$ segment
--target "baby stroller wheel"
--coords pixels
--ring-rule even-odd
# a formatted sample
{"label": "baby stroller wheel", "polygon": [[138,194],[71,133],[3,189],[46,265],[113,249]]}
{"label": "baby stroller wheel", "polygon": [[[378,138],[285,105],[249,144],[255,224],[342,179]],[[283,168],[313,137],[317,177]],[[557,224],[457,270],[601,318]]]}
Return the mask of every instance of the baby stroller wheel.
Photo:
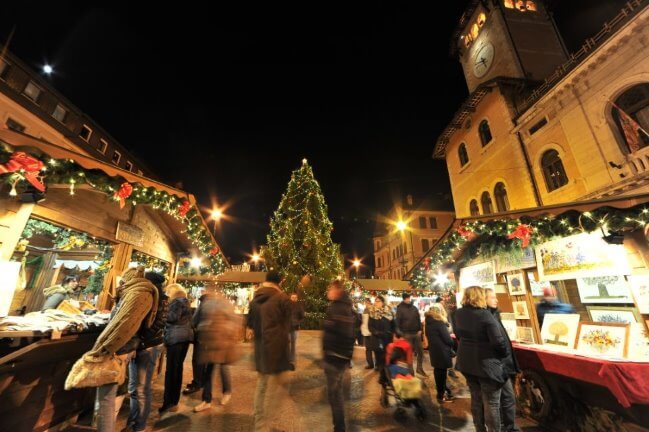
{"label": "baby stroller wheel", "polygon": [[398,422],[405,422],[407,419],[407,413],[405,409],[400,407],[395,410],[394,415],[394,419]]}

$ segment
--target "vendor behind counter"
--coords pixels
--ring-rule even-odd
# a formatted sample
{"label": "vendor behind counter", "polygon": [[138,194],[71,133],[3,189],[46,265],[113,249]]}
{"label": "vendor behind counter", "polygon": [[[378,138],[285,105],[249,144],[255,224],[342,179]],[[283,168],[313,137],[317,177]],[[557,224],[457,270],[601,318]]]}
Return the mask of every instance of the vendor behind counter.
{"label": "vendor behind counter", "polygon": [[79,277],[74,275],[70,275],[65,277],[61,285],[56,285],[48,287],[43,290],[45,301],[40,311],[44,311],[48,309],[55,309],[65,300],[69,300],[74,293],[79,284]]}

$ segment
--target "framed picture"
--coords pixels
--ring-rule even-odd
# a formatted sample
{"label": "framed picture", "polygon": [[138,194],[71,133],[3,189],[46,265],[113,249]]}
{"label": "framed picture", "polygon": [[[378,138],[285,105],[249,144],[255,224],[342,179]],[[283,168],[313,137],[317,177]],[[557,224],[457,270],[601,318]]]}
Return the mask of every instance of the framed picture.
{"label": "framed picture", "polygon": [[542,343],[564,348],[571,349],[575,347],[575,341],[579,330],[580,314],[545,314],[541,331],[541,335]]}
{"label": "framed picture", "polygon": [[628,357],[629,359],[643,362],[647,362],[649,358],[649,334],[642,323],[630,324],[629,336]]}
{"label": "framed picture", "polygon": [[628,277],[630,287],[632,292],[635,299],[635,302],[641,314],[649,314],[649,275],[633,275]]}
{"label": "framed picture", "polygon": [[582,303],[633,303],[628,283],[623,276],[616,275],[614,276],[603,276],[579,278],[576,280],[580,298]]}
{"label": "framed picture", "polygon": [[514,252],[499,254],[496,258],[496,273],[505,273],[522,269],[531,268],[536,266],[536,262],[533,247],[528,247],[520,251],[518,250]]}
{"label": "framed picture", "polygon": [[599,233],[584,233],[545,242],[535,248],[539,276],[540,280],[562,280],[588,277],[630,274],[630,268],[623,245],[614,245],[606,243]]}
{"label": "framed picture", "polygon": [[618,307],[596,306],[586,306],[591,319],[593,322],[606,323],[631,324],[641,322],[641,319],[635,308],[631,307]]}
{"label": "framed picture", "polygon": [[517,328],[517,324],[516,320],[503,320],[505,319],[501,320],[502,324],[506,331],[511,341],[515,341],[518,339]]}
{"label": "framed picture", "polygon": [[507,284],[510,295],[523,295],[526,293],[525,282],[525,278],[523,272],[518,272],[516,273],[507,275]]}
{"label": "framed picture", "polygon": [[465,267],[460,270],[460,288],[463,289],[471,286],[492,287],[497,282],[496,277],[494,261],[487,261],[487,262]]}
{"label": "framed picture", "polygon": [[627,354],[629,331],[629,324],[623,324],[587,323],[581,323],[579,329],[579,335],[577,341],[577,351],[585,355],[614,357],[617,358],[624,358]]}
{"label": "framed picture", "polygon": [[514,313],[502,312],[500,313],[500,317],[502,321],[509,320],[516,320],[515,315]]}
{"label": "framed picture", "polygon": [[530,318],[526,301],[514,301],[516,302],[512,302],[512,304],[514,311],[515,319],[530,319]]}
{"label": "framed picture", "polygon": [[551,283],[548,281],[538,281],[535,276],[534,272],[529,271],[531,272],[527,272],[530,287],[530,291],[534,297],[535,296],[539,297],[543,296],[543,290],[547,287],[551,287]]}
{"label": "framed picture", "polygon": [[534,333],[533,328],[529,327],[517,327],[517,338],[518,342],[533,344],[535,343]]}

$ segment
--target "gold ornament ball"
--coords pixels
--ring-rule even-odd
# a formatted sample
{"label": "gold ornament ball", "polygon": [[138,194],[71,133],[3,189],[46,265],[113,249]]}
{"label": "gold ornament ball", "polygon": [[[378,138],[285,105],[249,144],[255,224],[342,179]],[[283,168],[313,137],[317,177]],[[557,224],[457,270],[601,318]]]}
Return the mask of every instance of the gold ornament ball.
{"label": "gold ornament ball", "polygon": [[302,287],[306,287],[310,285],[312,281],[311,277],[309,275],[305,275],[301,278],[300,283]]}

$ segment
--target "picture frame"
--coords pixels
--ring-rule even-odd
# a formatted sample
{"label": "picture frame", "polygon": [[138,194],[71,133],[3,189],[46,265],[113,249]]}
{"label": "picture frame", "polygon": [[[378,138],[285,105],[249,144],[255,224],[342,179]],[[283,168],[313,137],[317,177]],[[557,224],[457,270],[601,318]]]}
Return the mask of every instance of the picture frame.
{"label": "picture frame", "polygon": [[512,304],[515,316],[515,319],[519,320],[520,319],[530,319],[527,303],[526,301],[513,301]]}
{"label": "picture frame", "polygon": [[628,352],[627,357],[633,361],[647,362],[649,358],[649,332],[642,323],[630,324],[629,335]]}
{"label": "picture frame", "polygon": [[511,341],[516,341],[518,338],[517,328],[517,324],[516,320],[506,320],[502,319],[501,322],[507,333]]}
{"label": "picture frame", "polygon": [[492,287],[497,283],[494,260],[461,268],[460,270],[459,287],[462,289],[472,286],[488,287]]}
{"label": "picture frame", "polygon": [[631,324],[636,323],[641,323],[641,317],[636,308],[632,307],[602,306],[586,306],[588,312],[592,322],[609,323]]}
{"label": "picture frame", "polygon": [[586,277],[576,279],[580,299],[583,304],[594,303],[613,303],[632,304],[633,302],[629,285],[624,276],[617,275],[606,276]]}
{"label": "picture frame", "polygon": [[544,288],[550,288],[552,284],[548,281],[538,281],[533,271],[528,271],[527,273],[529,284],[530,291],[533,296],[538,297],[542,297],[544,294]]}
{"label": "picture frame", "polygon": [[525,277],[523,272],[515,272],[517,273],[507,274],[506,278],[507,280],[507,285],[510,295],[525,295],[526,291],[526,286]]}
{"label": "picture frame", "polygon": [[576,350],[581,354],[589,356],[601,356],[619,358],[626,358],[628,354],[629,330],[630,326],[626,324],[602,323],[580,323],[576,346]]}
{"label": "picture frame", "polygon": [[565,349],[574,349],[579,330],[580,314],[548,314],[544,315],[543,324],[541,330],[541,340],[542,344],[546,344]]}
{"label": "picture frame", "polygon": [[640,275],[632,275],[628,277],[629,285],[637,307],[641,314],[649,314],[649,274],[644,274]]}
{"label": "picture frame", "polygon": [[532,327],[517,327],[517,341],[520,342],[530,344],[534,344],[535,342],[534,331]]}
{"label": "picture frame", "polygon": [[516,320],[515,315],[514,313],[506,312],[501,312],[500,315],[502,321],[509,320]]}

